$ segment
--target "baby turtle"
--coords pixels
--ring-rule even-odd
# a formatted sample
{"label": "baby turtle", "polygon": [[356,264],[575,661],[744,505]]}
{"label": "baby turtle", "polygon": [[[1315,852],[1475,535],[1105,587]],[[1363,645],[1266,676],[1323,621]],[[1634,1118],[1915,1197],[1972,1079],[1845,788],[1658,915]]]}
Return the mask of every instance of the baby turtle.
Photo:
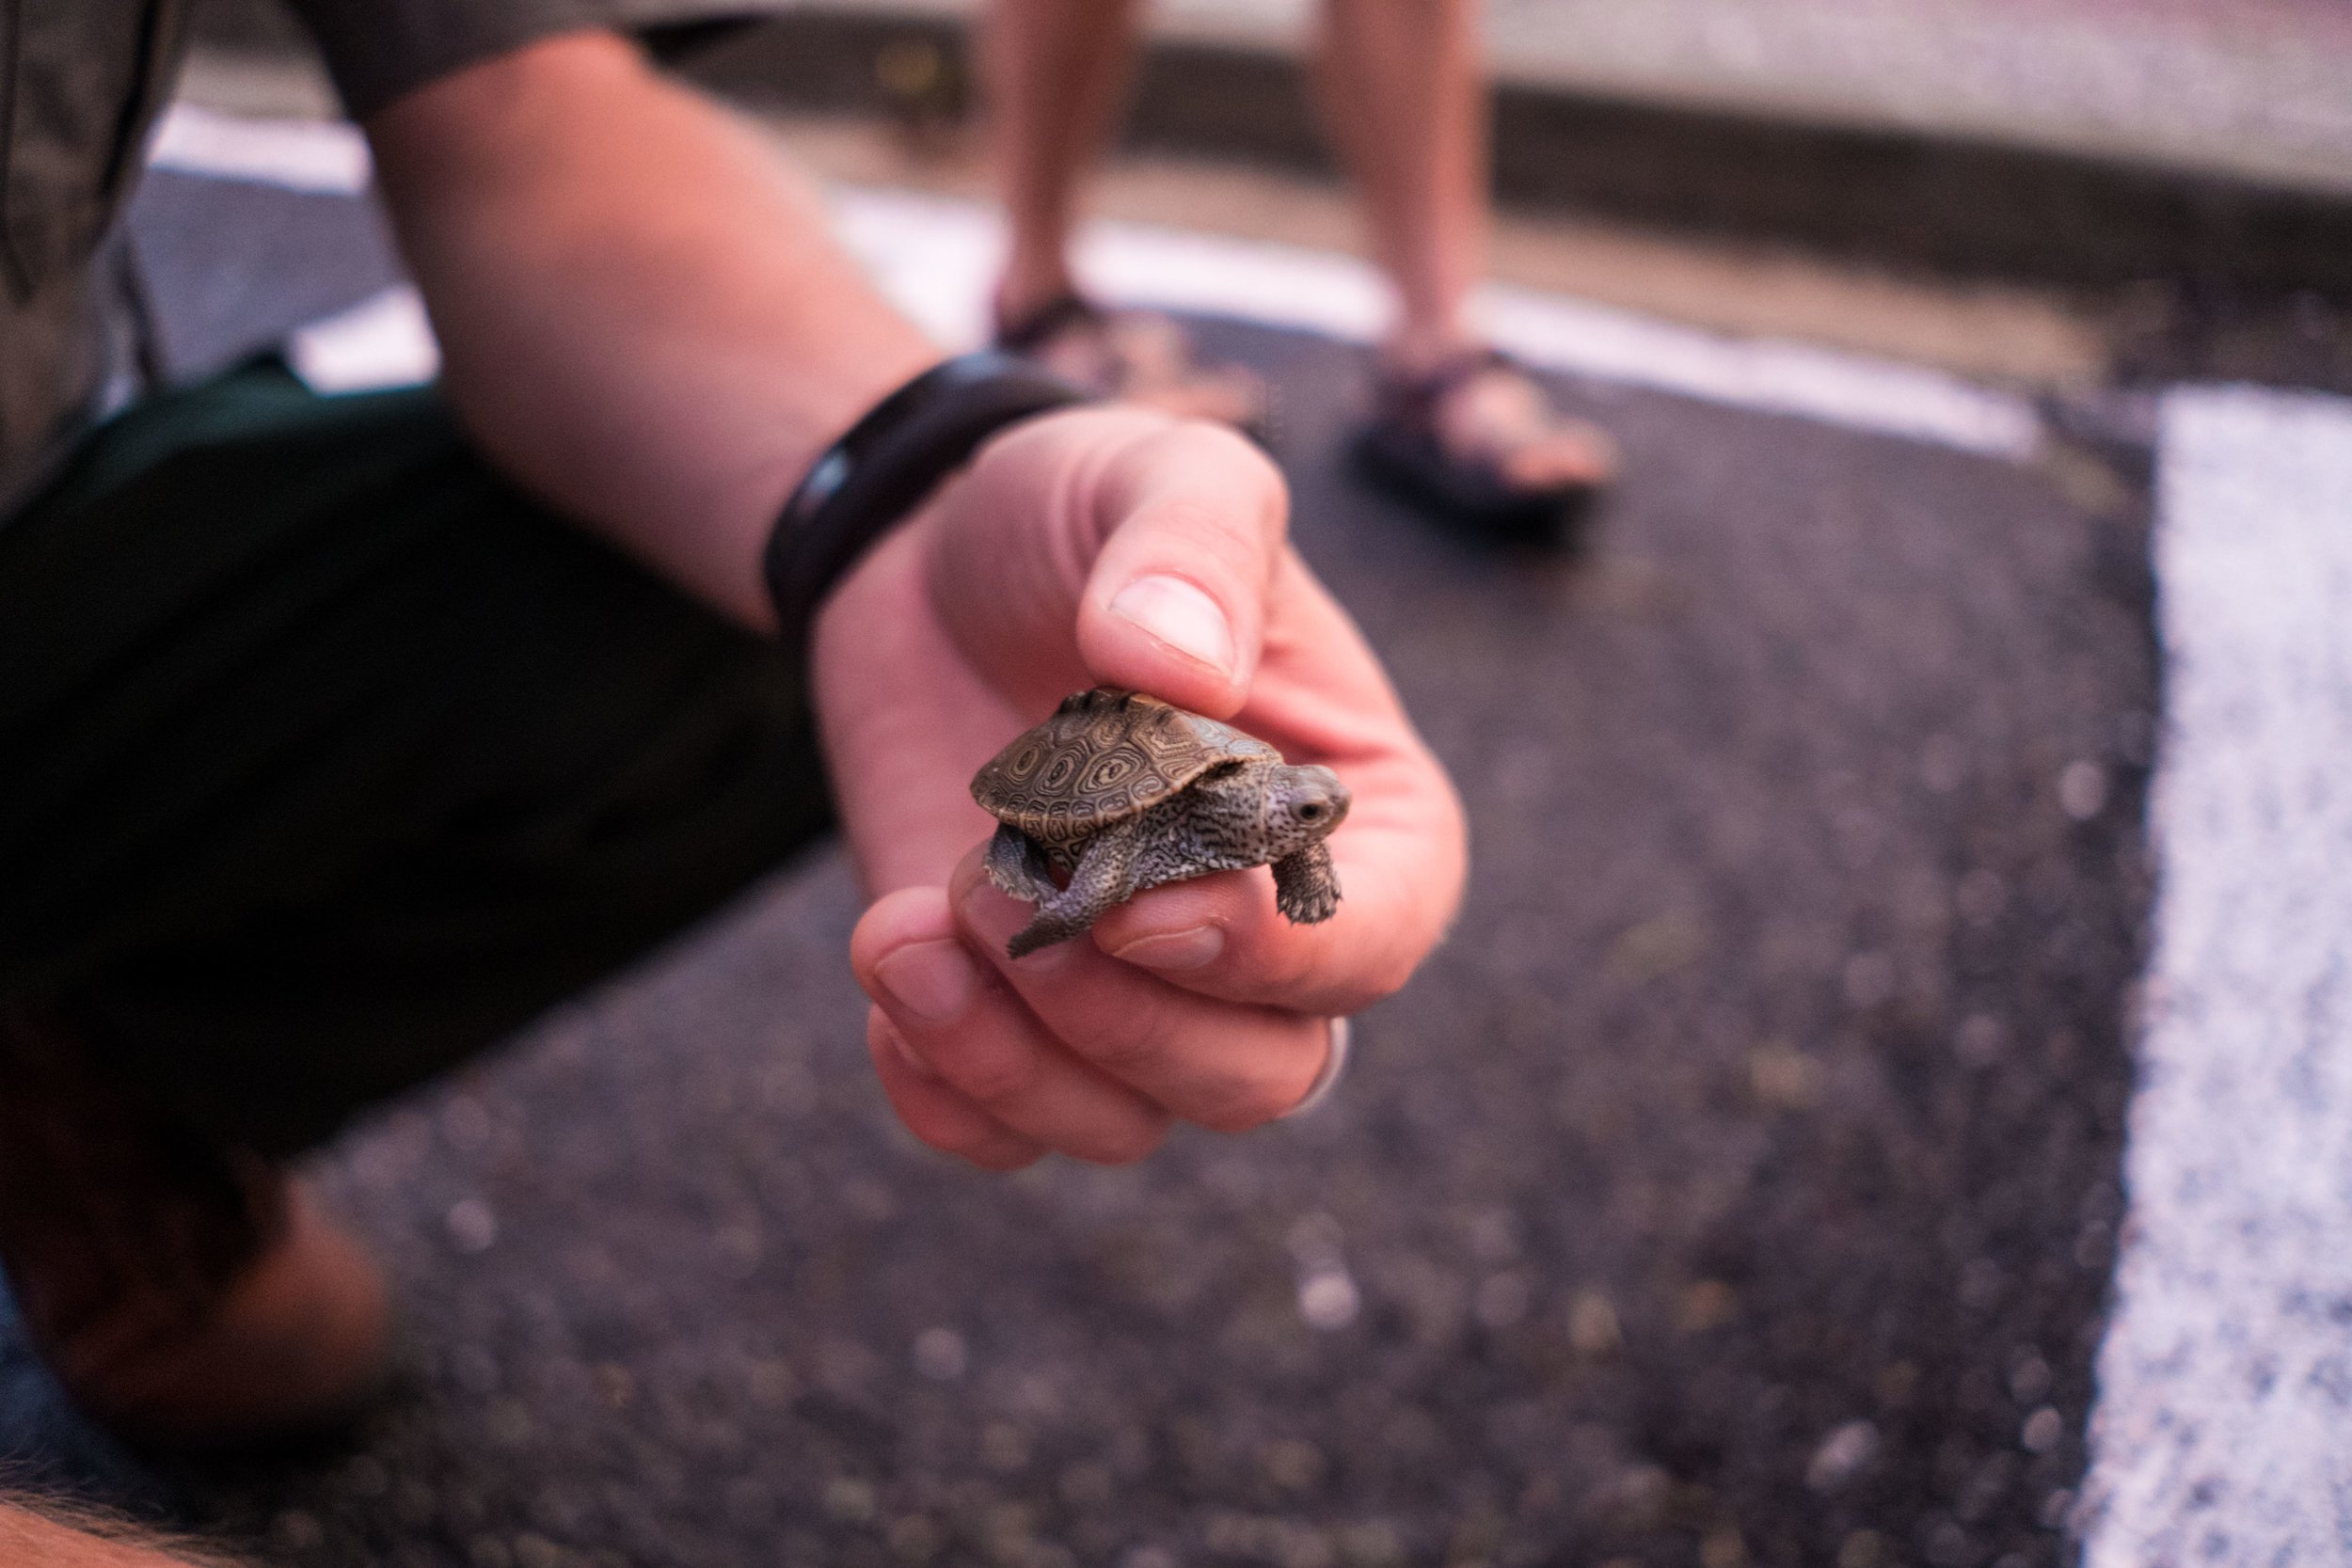
{"label": "baby turtle", "polygon": [[[1039,905],[1038,914],[1008,945],[1013,958],[1071,938],[1138,891],[1211,872],[1272,863],[1279,910],[1295,924],[1329,919],[1341,896],[1326,838],[1349,811],[1350,793],[1327,767],[1286,765],[1276,748],[1231,727],[1143,694],[1099,687],[1071,695],[1047,721],[1016,738],[973,778],[973,798],[1000,821],[985,863],[990,879],[1008,895]],[[1068,885],[1057,890],[1050,876],[1055,869],[1068,874]]]}

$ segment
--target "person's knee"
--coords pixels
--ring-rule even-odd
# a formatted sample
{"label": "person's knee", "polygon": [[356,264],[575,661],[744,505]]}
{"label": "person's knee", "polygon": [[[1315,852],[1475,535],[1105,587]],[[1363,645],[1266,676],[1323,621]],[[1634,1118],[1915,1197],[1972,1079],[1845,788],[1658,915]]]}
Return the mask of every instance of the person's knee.
{"label": "person's knee", "polygon": [[233,1568],[232,1559],[143,1530],[113,1517],[45,1501],[34,1507],[0,1497],[0,1560],[12,1563],[43,1563],[55,1568]]}

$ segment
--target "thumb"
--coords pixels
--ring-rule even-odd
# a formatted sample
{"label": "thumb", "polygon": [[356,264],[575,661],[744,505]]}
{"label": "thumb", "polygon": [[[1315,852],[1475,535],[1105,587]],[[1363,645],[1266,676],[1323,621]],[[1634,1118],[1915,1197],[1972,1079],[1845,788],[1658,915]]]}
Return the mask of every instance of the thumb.
{"label": "thumb", "polygon": [[1146,690],[1177,705],[1220,718],[1240,708],[1258,663],[1268,594],[1284,546],[1288,502],[1281,477],[1263,454],[1232,432],[1204,422],[1172,423],[1123,448],[1095,472],[1085,507],[1101,541],[1079,604],[1078,651],[1095,681]]}

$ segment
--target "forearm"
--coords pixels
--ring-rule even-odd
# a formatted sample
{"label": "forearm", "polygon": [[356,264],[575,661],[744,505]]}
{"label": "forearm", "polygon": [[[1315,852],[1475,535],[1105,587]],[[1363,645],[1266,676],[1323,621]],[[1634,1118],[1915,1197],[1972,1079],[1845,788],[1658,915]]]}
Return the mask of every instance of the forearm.
{"label": "forearm", "polygon": [[443,344],[445,390],[474,436],[504,471],[566,514],[596,528],[739,620],[760,626],[770,620],[757,572],[759,549],[781,501],[816,454],[878,398],[937,357],[937,351],[882,300],[830,239],[816,195],[747,124],[654,73],[627,43],[604,34],[554,38],[405,95],[368,122],[387,201]]}

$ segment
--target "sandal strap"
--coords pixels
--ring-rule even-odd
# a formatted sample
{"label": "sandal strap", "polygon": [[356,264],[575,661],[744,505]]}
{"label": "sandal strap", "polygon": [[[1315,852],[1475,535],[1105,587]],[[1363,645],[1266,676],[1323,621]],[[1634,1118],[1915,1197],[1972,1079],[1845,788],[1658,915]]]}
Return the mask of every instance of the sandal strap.
{"label": "sandal strap", "polygon": [[[1209,367],[1199,360],[1189,331],[1154,310],[1108,308],[1073,292],[1057,297],[998,328],[996,343],[1001,350],[1047,363],[1097,397],[1111,399],[1139,397],[1148,403],[1167,396],[1211,395],[1221,382],[1229,388],[1236,373],[1254,383],[1256,378],[1232,365]],[[1255,432],[1265,412],[1263,385],[1241,396],[1241,407],[1216,417],[1235,420],[1247,432]],[[1057,362],[1054,351],[1066,343],[1085,352],[1079,363]]]}
{"label": "sandal strap", "polygon": [[1514,357],[1488,344],[1459,351],[1430,370],[1407,376],[1383,371],[1376,379],[1375,389],[1375,414],[1380,422],[1434,433],[1438,422],[1438,409],[1464,384],[1492,370],[1502,369],[1523,373],[1523,369]]}
{"label": "sandal strap", "polygon": [[1092,336],[1099,345],[1101,363],[1098,373],[1078,373],[1077,383],[1094,396],[1115,399],[1127,394],[1135,378],[1135,368],[1120,347],[1113,330],[1114,313],[1076,293],[1061,294],[999,328],[995,344],[1001,351],[1041,361],[1049,346],[1064,337]]}

